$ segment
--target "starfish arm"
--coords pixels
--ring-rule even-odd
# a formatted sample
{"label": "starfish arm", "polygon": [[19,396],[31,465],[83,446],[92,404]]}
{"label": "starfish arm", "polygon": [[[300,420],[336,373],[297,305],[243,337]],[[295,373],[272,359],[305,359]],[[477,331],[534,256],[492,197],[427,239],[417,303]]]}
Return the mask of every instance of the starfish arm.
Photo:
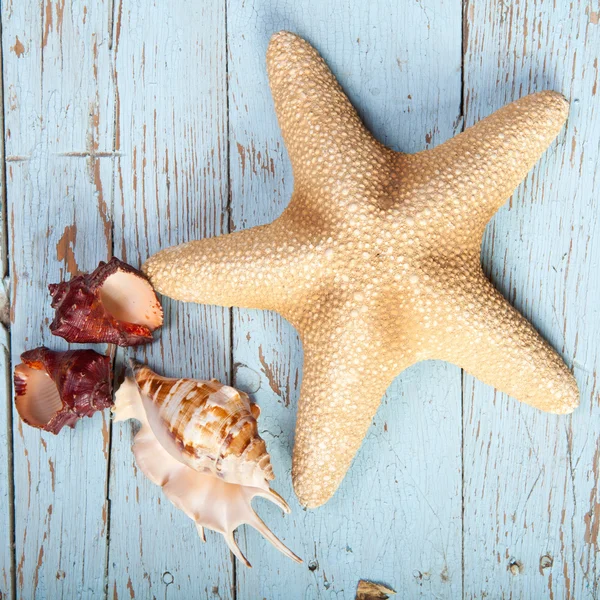
{"label": "starfish arm", "polygon": [[449,210],[456,215],[456,199],[462,207],[462,217],[481,234],[487,223],[495,213],[507,200],[558,134],[568,115],[568,103],[562,95],[555,92],[547,91],[527,96],[504,107],[443,144],[420,155],[431,167],[426,171],[440,173],[436,177],[441,186],[450,187],[452,191],[447,201]]}
{"label": "starfish arm", "polygon": [[[276,111],[285,144],[292,164],[296,190],[318,186],[331,188],[355,174],[355,164],[363,159],[370,161],[377,176],[377,163],[384,164],[390,152],[377,142],[367,130],[334,76],[318,52],[306,41],[291,33],[283,31],[272,35],[267,54],[267,69]],[[335,181],[330,178],[331,173],[336,173]]]}
{"label": "starfish arm", "polygon": [[152,256],[142,267],[157,291],[162,294],[178,300],[216,305],[268,309],[277,309],[285,294],[291,294],[290,275],[302,260],[301,256],[290,257],[282,241],[286,232],[281,232],[279,221],[270,224],[220,236],[194,241],[165,249]]}
{"label": "starfish arm", "polygon": [[336,320],[328,313],[316,324],[304,331],[299,326],[304,350],[303,377],[297,417],[292,476],[295,491],[301,504],[310,508],[318,507],[328,501],[338,488],[363,440],[386,390],[396,374],[412,363],[407,358],[402,366],[390,361],[385,344],[376,335],[369,335],[369,325],[360,318],[341,315]]}
{"label": "starfish arm", "polygon": [[432,357],[442,359],[460,366],[478,379],[515,398],[520,401],[546,412],[564,414],[572,412],[579,405],[579,393],[575,379],[562,359],[520,313],[515,310],[480,271],[461,291],[453,295],[445,304],[444,314],[437,314],[436,319],[446,325],[434,340]]}

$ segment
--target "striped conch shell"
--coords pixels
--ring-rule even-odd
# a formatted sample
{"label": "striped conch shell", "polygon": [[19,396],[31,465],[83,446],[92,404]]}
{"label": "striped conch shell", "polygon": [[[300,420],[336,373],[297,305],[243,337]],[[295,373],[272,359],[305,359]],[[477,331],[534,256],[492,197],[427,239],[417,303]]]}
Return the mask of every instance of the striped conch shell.
{"label": "striped conch shell", "polygon": [[280,551],[297,562],[303,562],[271,532],[250,506],[255,495],[268,499],[287,513],[291,511],[284,499],[271,489],[268,483],[274,476],[266,446],[257,429],[258,406],[250,402],[246,394],[215,380],[173,379],[160,376],[144,365],[132,364],[133,377],[127,377],[117,392],[113,409],[116,422],[134,418],[141,423],[141,428],[135,436],[132,448],[138,466],[153,483],[160,485],[171,502],[195,522],[200,537],[205,541],[204,527],[222,533],[232,553],[247,566],[251,566],[240,550],[234,538],[234,531],[240,524],[249,524],[255,528]]}

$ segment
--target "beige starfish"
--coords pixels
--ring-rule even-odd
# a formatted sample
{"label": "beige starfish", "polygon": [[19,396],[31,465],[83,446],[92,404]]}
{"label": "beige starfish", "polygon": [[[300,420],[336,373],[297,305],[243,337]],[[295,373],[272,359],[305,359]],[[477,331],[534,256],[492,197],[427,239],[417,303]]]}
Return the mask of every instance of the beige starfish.
{"label": "beige starfish", "polygon": [[268,72],[278,118],[294,172],[294,190],[289,206],[277,220],[264,226],[166,249],[152,257],[143,267],[158,291],[179,300],[276,310],[297,328],[304,347],[304,373],[298,411],[293,467],[294,488],[301,502],[310,508],[321,505],[334,495],[367,431],[385,390],[398,374],[419,360],[440,359],[456,364],[483,381],[527,404],[549,412],[568,413],[578,405],[578,389],[569,369],[526,320],[497,292],[480,267],[480,245],[486,224],[522,180],[560,130],[568,114],[568,103],[560,94],[545,91],[516,101],[439,147],[413,155],[394,152],[377,142],[367,131],[322,58],[305,40],[283,31],[272,37],[267,56]]}

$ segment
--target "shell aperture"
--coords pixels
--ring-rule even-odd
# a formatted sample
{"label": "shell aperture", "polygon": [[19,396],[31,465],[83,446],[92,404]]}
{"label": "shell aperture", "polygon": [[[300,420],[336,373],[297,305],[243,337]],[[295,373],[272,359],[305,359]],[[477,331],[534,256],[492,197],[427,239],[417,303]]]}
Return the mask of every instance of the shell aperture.
{"label": "shell aperture", "polygon": [[114,257],[107,263],[101,261],[93,272],[76,276],[70,280],[48,285],[52,300],[52,306],[55,310],[55,316],[50,328],[53,334],[63,338],[71,343],[113,343],[122,346],[132,346],[152,342],[153,332],[163,325],[163,310],[155,291],[145,275],[133,267]]}
{"label": "shell aperture", "polygon": [[92,350],[54,351],[44,346],[21,353],[22,362],[14,368],[15,406],[22,420],[31,426],[57,435],[64,426],[74,427],[77,421],[86,416],[90,416],[112,405],[112,376],[111,359]]}

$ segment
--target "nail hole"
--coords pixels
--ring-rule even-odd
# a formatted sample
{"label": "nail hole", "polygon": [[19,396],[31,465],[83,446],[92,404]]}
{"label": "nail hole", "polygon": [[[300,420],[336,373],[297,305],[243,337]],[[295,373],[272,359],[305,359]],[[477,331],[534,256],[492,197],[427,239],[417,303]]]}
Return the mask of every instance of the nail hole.
{"label": "nail hole", "polygon": [[517,559],[510,559],[508,565],[508,569],[513,576],[516,576],[523,572],[523,566],[521,562],[516,560]]}

